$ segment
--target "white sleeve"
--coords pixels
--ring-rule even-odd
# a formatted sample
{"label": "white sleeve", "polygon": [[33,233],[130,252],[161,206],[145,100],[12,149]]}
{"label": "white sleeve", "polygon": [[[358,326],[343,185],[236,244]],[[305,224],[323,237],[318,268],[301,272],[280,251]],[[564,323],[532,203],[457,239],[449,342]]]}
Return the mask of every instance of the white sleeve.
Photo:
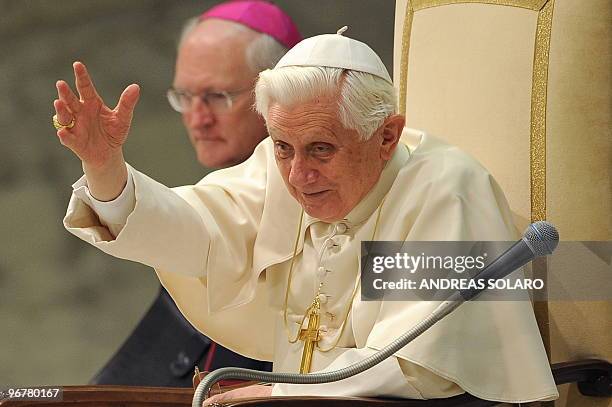
{"label": "white sleeve", "polygon": [[101,223],[108,228],[115,238],[126,224],[128,217],[135,207],[136,202],[134,182],[132,174],[129,167],[127,172],[128,176],[126,185],[120,195],[112,201],[99,201],[92,196],[88,187],[85,175],[73,185],[73,190],[74,194],[92,208],[98,216]]}
{"label": "white sleeve", "polygon": [[[87,195],[86,181],[83,176],[75,185],[64,220],[64,225],[69,232],[103,251],[116,257],[139,262],[159,270],[175,271],[184,275],[195,277],[203,277],[206,272],[210,242],[210,237],[203,216],[207,210],[205,206],[194,207],[180,194],[181,188],[171,189],[128,166],[133,181],[134,199],[129,198],[128,189],[118,202],[124,202],[113,209],[124,208],[124,213],[121,211],[101,214],[109,225],[102,224],[99,214],[94,211],[92,197]],[[195,195],[194,188],[182,188],[185,194]],[[100,203],[104,207],[114,207],[112,203]],[[207,214],[206,219],[214,223],[211,216]],[[196,195],[194,204],[198,205],[199,201]],[[126,211],[130,214],[125,221]]]}
{"label": "white sleeve", "polygon": [[[352,377],[340,381],[328,383],[310,385],[284,384],[277,384],[273,386],[272,396],[324,396],[383,397],[381,396],[417,399],[423,399],[422,395],[410,382],[410,378],[406,377],[402,371],[396,357],[392,356],[370,369]],[[331,363],[323,372],[336,370],[360,361],[374,354],[376,350],[369,348],[361,348],[359,349],[349,349]]]}

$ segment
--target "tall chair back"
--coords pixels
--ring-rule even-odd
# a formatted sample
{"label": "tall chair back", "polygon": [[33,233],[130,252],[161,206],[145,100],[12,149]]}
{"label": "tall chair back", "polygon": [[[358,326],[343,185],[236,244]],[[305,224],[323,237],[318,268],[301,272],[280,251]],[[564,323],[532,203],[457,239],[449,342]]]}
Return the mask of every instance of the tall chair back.
{"label": "tall chair back", "polygon": [[[406,116],[408,126],[421,129],[457,145],[478,159],[493,175],[504,190],[514,214],[517,227],[522,231],[530,222],[546,219],[557,226],[562,240],[612,240],[611,149],[610,119],[611,111],[611,39],[612,1],[602,0],[396,0],[394,58],[394,78],[400,97],[400,109]],[[561,300],[534,303],[534,307],[551,363],[593,357],[612,360],[612,301],[571,301]],[[588,399],[578,394],[574,384],[560,387],[561,397],[556,406],[610,406],[610,399]],[[554,271],[545,260],[534,264],[533,274],[545,276]],[[573,272],[588,280],[590,270],[586,267]]]}

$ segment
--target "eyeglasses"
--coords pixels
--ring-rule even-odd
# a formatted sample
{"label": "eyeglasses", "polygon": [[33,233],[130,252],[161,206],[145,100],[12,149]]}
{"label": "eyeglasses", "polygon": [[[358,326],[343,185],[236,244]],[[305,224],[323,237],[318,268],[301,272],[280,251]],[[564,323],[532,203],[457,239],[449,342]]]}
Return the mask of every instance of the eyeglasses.
{"label": "eyeglasses", "polygon": [[194,97],[198,98],[212,110],[216,113],[225,113],[230,111],[233,105],[234,99],[241,94],[251,89],[250,87],[230,92],[226,91],[208,92],[204,92],[197,94],[193,94],[187,91],[179,90],[172,88],[168,89],[167,93],[167,97],[170,104],[175,111],[182,113],[189,111],[192,107],[193,99]]}

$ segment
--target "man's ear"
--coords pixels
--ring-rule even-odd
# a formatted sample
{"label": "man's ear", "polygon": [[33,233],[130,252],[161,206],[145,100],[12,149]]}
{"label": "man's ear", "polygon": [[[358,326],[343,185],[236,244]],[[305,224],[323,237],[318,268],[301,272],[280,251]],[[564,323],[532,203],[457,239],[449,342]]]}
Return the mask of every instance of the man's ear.
{"label": "man's ear", "polygon": [[405,123],[405,117],[399,114],[395,114],[386,118],[380,129],[382,133],[381,148],[380,150],[381,158],[386,161],[390,160],[400,139]]}

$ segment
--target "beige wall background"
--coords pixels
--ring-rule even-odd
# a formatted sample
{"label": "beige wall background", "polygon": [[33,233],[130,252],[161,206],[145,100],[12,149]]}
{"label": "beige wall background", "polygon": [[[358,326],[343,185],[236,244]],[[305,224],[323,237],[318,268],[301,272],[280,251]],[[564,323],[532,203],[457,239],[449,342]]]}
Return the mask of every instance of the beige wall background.
{"label": "beige wall background", "polygon": [[[176,42],[182,22],[219,1],[121,0],[0,0],[0,152],[0,387],[54,384],[85,384],[121,344],[153,300],[157,292],[158,283],[152,271],[144,266],[114,259],[95,251],[67,233],[61,223],[73,182],[81,175],[80,162],[57,142],[51,121],[56,79],[71,79],[71,62],[78,59],[87,64],[102,97],[113,107],[122,89],[131,82],[139,83],[143,89],[126,152],[127,160],[137,168],[170,186],[193,183],[207,172],[197,164],[178,115],[171,110],[165,99],[165,90],[171,85]],[[350,25],[348,35],[366,42],[379,52],[391,74],[394,14],[394,0],[276,0],[294,19],[305,36],[334,32],[342,25]]]}

